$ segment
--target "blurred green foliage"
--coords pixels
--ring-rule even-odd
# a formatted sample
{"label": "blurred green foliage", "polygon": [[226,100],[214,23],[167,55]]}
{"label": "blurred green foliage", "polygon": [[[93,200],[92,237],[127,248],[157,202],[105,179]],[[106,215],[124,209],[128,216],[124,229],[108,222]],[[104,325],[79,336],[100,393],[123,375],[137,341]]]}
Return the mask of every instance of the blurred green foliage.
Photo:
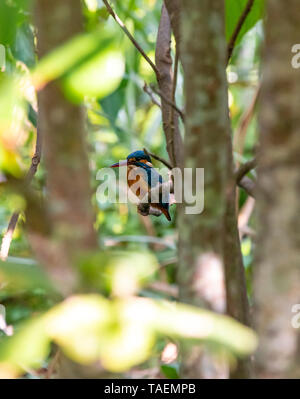
{"label": "blurred green foliage", "polygon": [[17,373],[27,368],[40,366],[50,349],[50,340],[56,341],[69,357],[80,363],[89,364],[100,359],[105,368],[113,372],[123,372],[144,361],[149,357],[156,338],[160,335],[212,342],[238,355],[246,355],[252,353],[257,344],[255,334],[248,328],[225,316],[217,315],[211,312],[184,305],[150,299],[134,298],[110,301],[98,295],[88,295],[69,298],[40,317],[28,322],[17,332],[11,337],[3,338],[0,347],[0,367],[5,367],[8,363]]}
{"label": "blurred green foliage", "polygon": [[[229,41],[247,4],[249,3],[249,0],[225,0],[226,24],[226,39]],[[253,2],[251,13],[250,11],[243,25],[237,38],[236,45],[241,41],[243,37],[257,22],[263,18],[265,6],[265,0],[257,0]]]}

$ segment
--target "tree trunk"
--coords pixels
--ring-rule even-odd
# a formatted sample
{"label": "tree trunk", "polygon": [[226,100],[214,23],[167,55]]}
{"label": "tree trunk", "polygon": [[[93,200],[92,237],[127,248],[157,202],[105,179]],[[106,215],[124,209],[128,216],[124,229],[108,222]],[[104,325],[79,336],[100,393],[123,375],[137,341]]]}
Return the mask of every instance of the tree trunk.
{"label": "tree trunk", "polygon": [[[43,145],[47,175],[47,207],[49,211],[52,228],[52,237],[44,237],[31,232],[30,241],[38,257],[56,280],[64,295],[69,295],[80,289],[73,263],[75,251],[83,251],[97,248],[97,237],[93,227],[93,214],[91,204],[91,192],[89,182],[90,178],[85,139],[84,114],[82,107],[70,103],[65,97],[58,82],[54,81],[50,83],[38,93],[38,128],[42,131],[44,141]],[[80,0],[37,0],[36,5],[36,21],[38,41],[38,53],[41,58],[80,32],[82,27],[82,13]],[[100,376],[100,371],[91,367],[85,367],[75,364],[61,354],[58,378],[82,378]]]}
{"label": "tree trunk", "polygon": [[[185,77],[186,117],[185,150],[185,168],[192,168],[194,173],[197,168],[204,168],[205,178],[205,201],[204,210],[201,215],[186,214],[183,208],[180,217],[180,263],[178,275],[180,290],[180,299],[185,302],[209,308],[219,312],[225,312],[225,294],[223,264],[223,249],[224,219],[226,208],[226,186],[228,166],[228,160],[226,153],[230,128],[227,105],[227,89],[225,69],[226,51],[224,28],[224,4],[218,0],[186,0],[182,5],[181,16],[182,22],[181,31],[182,37],[181,56]],[[183,358],[182,377],[187,378],[215,378],[226,377],[226,367],[220,366],[206,350],[199,346],[191,348],[185,348]]]}
{"label": "tree trunk", "polygon": [[[226,288],[227,310],[228,314],[242,323],[250,325],[249,309],[245,279],[244,267],[243,262],[237,225],[237,221],[235,205],[235,191],[236,187],[233,174],[233,155],[230,131],[228,131],[227,138],[228,162],[227,199],[225,218],[224,247],[224,264],[226,280]],[[169,13],[173,32],[175,37],[177,50],[182,47],[180,27],[181,21],[181,10],[182,4],[180,0],[164,0]],[[232,378],[250,378],[251,372],[250,361],[247,359],[238,361],[238,365],[232,374]],[[225,108],[228,105],[224,104]]]}
{"label": "tree trunk", "polygon": [[[38,93],[38,128],[42,132],[45,163],[47,171],[47,201],[53,232],[50,243],[46,238],[31,233],[30,241],[38,257],[46,266],[50,274],[53,274],[58,285],[62,287],[66,295],[72,293],[77,287],[76,274],[72,266],[72,256],[75,249],[79,251],[96,247],[97,241],[93,226],[93,218],[90,201],[89,172],[85,143],[84,115],[81,107],[72,104],[66,100],[58,82],[51,82]],[[38,56],[42,57],[81,31],[82,25],[82,15],[80,1],[67,0],[63,2],[56,0],[50,2],[46,0],[38,0],[36,4],[36,22],[38,37]]]}
{"label": "tree trunk", "polygon": [[257,196],[257,213],[258,227],[257,256],[254,273],[255,319],[260,342],[256,356],[258,375],[263,378],[300,378],[300,358],[299,353],[300,331],[292,322],[295,309],[294,305],[300,303],[300,273],[299,269],[300,253],[300,142],[300,115],[299,111],[300,95],[300,72],[291,66],[292,52],[292,45],[299,42],[300,33],[299,18],[299,1],[291,0],[287,3],[276,0],[268,0],[267,5],[266,38],[264,55],[263,82],[261,98],[260,118],[261,147],[259,157],[259,178]]}
{"label": "tree trunk", "polygon": [[[85,139],[84,114],[82,107],[74,105],[67,101],[59,86],[58,82],[50,82],[38,95],[39,107],[39,127],[43,133],[44,141],[44,153],[47,172],[47,184],[52,217],[58,231],[63,235],[63,239],[71,242],[73,248],[90,248],[96,246],[96,237],[93,227],[93,217],[90,204],[91,192],[89,184],[89,170]],[[38,33],[38,53],[41,57],[82,31],[82,14],[80,0],[51,1],[37,0],[36,18]]]}
{"label": "tree trunk", "polygon": [[[234,318],[243,324],[250,326],[249,304],[247,294],[246,280],[241,250],[236,211],[236,183],[234,177],[233,151],[232,149],[231,135],[227,136],[228,159],[228,173],[226,194],[227,198],[225,216],[224,249],[224,262],[226,285],[227,314]],[[250,358],[239,359],[236,366],[231,373],[231,378],[250,378],[252,375],[252,367]]]}

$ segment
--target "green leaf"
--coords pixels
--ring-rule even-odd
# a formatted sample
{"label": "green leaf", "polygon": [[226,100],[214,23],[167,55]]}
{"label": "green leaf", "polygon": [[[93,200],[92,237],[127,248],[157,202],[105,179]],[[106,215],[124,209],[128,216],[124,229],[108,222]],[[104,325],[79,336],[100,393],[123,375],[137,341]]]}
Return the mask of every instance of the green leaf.
{"label": "green leaf", "polygon": [[[248,355],[256,349],[257,341],[255,333],[250,329],[228,317],[186,305],[133,297],[126,299],[109,300],[97,295],[72,296],[35,320],[28,323],[14,336],[10,339],[5,339],[0,348],[0,372],[2,367],[25,367],[38,365],[47,354],[50,340],[56,342],[71,359],[83,364],[88,364],[100,360],[104,367],[113,372],[122,372],[148,359],[157,337],[164,335],[177,337],[207,344],[215,343],[214,348],[226,349],[230,352],[239,356]],[[165,368],[166,372],[176,377],[175,373],[169,369]]]}
{"label": "green leaf", "polygon": [[6,291],[14,292],[25,291],[31,291],[37,288],[43,289],[49,292],[54,292],[54,289],[45,273],[43,271],[35,262],[29,259],[21,258],[10,257],[5,261],[0,261],[0,281],[5,282],[6,286]]}
{"label": "green leaf", "polygon": [[45,316],[45,320],[47,331],[52,340],[58,343],[67,355],[76,361],[81,363],[86,364],[96,361],[99,357],[100,348],[103,336],[107,331],[111,332],[110,326],[113,325],[113,315],[109,300],[97,295],[87,295],[83,296],[72,297],[50,310]]}
{"label": "green leaf", "polygon": [[12,53],[15,59],[24,62],[31,69],[35,64],[36,59],[35,54],[34,35],[32,30],[29,24],[24,24],[16,31],[16,38],[14,46],[12,46]]}
{"label": "green leaf", "polygon": [[114,34],[114,30],[105,30],[101,28],[91,33],[83,34],[76,37],[54,50],[40,61],[33,73],[33,82],[36,87],[40,88],[52,80],[60,78],[66,95],[73,101],[80,101],[86,96],[101,98],[106,96],[115,90],[121,82],[124,72],[124,59],[119,45]]}
{"label": "green leaf", "polygon": [[17,26],[23,22],[26,19],[25,16],[24,10],[27,10],[31,2],[27,0],[14,0],[13,2],[8,0],[1,0],[0,5],[0,43],[6,45],[10,45],[14,42],[17,30]]}
{"label": "green leaf", "polygon": [[48,355],[50,348],[50,340],[45,327],[45,323],[43,318],[38,318],[27,322],[22,325],[21,329],[12,336],[3,338],[0,342],[0,375],[1,373],[1,369],[7,369],[13,374],[17,374],[28,368],[36,368],[41,367],[42,362]]}
{"label": "green leaf", "polygon": [[249,328],[241,324],[228,316],[218,314],[202,309],[197,308],[192,306],[179,303],[173,303],[166,301],[164,302],[157,302],[155,312],[154,309],[152,315],[154,318],[153,322],[160,333],[171,336],[184,338],[190,340],[199,340],[205,342],[212,342],[218,346],[222,346],[237,356],[244,356],[254,351],[257,345],[257,339],[255,333]]}
{"label": "green leaf", "polygon": [[[239,20],[249,0],[226,0],[225,7],[226,29],[226,38],[228,42],[232,36],[232,35],[235,30]],[[236,41],[236,44],[238,44],[246,33],[264,16],[265,0],[255,0],[251,10],[246,19],[243,25]]]}
{"label": "green leaf", "polygon": [[178,365],[177,363],[175,364],[165,365],[161,365],[160,370],[161,368],[161,372],[169,379],[178,379],[180,378],[178,372]]}
{"label": "green leaf", "polygon": [[67,95],[72,99],[76,101],[81,101],[86,96],[101,98],[106,96],[117,88],[124,74],[124,63],[123,56],[117,48],[111,44],[109,48],[98,53],[76,68],[73,73],[69,74],[63,81],[63,86]]}
{"label": "green leaf", "polygon": [[[16,177],[22,177],[22,172],[20,155],[18,151],[18,146],[19,132],[21,129],[22,123],[25,117],[25,105],[22,97],[17,79],[14,79],[6,74],[0,72],[0,170],[10,173]],[[19,118],[15,118],[17,114]]]}
{"label": "green leaf", "polygon": [[100,102],[102,108],[105,113],[109,118],[111,123],[114,125],[120,109],[121,109],[124,104],[125,100],[125,89],[128,82],[128,80],[127,79],[123,79],[117,90],[116,90],[108,96],[104,97]]}
{"label": "green leaf", "polygon": [[155,257],[150,252],[118,251],[109,251],[107,250],[102,252],[88,253],[80,256],[77,263],[85,284],[89,287],[94,287],[117,296],[127,296],[136,293],[144,283],[152,279],[154,274],[158,267]]}

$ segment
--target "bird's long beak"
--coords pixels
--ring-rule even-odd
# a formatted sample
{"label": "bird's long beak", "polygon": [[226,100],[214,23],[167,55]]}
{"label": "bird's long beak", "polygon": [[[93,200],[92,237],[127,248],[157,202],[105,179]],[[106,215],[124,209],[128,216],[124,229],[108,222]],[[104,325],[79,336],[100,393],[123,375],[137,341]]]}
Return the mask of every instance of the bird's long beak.
{"label": "bird's long beak", "polygon": [[127,160],[123,161],[121,161],[110,166],[112,168],[120,167],[123,166],[127,166],[128,164]]}

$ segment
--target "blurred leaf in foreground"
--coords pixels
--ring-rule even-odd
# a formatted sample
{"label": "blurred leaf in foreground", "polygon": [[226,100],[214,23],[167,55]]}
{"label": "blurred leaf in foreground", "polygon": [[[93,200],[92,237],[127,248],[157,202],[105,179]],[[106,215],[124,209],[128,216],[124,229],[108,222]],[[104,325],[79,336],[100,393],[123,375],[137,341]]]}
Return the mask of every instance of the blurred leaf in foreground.
{"label": "blurred leaf in foreground", "polygon": [[86,254],[79,257],[77,263],[85,284],[89,287],[93,287],[106,293],[121,297],[132,295],[138,292],[141,286],[151,279],[158,267],[157,259],[149,252],[112,251],[107,251]]}
{"label": "blurred leaf in foreground", "polygon": [[42,268],[37,265],[35,261],[28,259],[23,258],[9,257],[5,262],[0,260],[0,283],[5,283],[5,290],[11,292],[16,293],[20,291],[30,291],[39,288],[49,292],[55,292],[54,289],[45,273],[43,272]]}
{"label": "blurred leaf in foreground", "polygon": [[39,89],[52,80],[60,78],[66,95],[73,101],[81,101],[86,96],[101,98],[106,96],[115,90],[119,85],[122,79],[124,72],[124,61],[120,46],[117,42],[113,30],[101,28],[89,33],[82,34],[72,39],[47,55],[39,62],[32,76],[35,87]]}
{"label": "blurred leaf in foreground", "polygon": [[164,335],[206,343],[215,344],[216,348],[225,349],[236,356],[245,356],[250,354],[256,349],[257,341],[255,333],[250,329],[228,317],[187,305],[163,302],[142,298],[137,298],[109,300],[97,295],[74,296],[56,306],[42,316],[28,323],[12,337],[3,338],[0,347],[0,370],[9,367],[16,369],[21,373],[23,368],[38,365],[42,357],[46,356],[50,341],[56,342],[69,357],[78,362],[84,364],[100,361],[107,370],[114,372],[122,372],[144,361],[149,357],[154,344],[157,337]]}
{"label": "blurred leaf in foreground", "polygon": [[14,42],[17,30],[18,25],[22,23],[25,18],[25,10],[27,10],[30,5],[31,1],[29,0],[16,0],[12,1],[6,0],[1,0],[0,5],[0,43],[3,44],[10,45]]}
{"label": "blurred leaf in foreground", "polygon": [[178,365],[168,365],[166,364],[161,366],[161,372],[169,379],[178,379],[180,378],[178,372]]}
{"label": "blurred leaf in foreground", "polygon": [[22,124],[25,117],[25,106],[18,85],[17,79],[13,79],[7,75],[0,73],[0,170],[11,174],[16,177],[20,177],[22,175],[21,164],[21,160],[19,152],[20,133],[22,128]]}

